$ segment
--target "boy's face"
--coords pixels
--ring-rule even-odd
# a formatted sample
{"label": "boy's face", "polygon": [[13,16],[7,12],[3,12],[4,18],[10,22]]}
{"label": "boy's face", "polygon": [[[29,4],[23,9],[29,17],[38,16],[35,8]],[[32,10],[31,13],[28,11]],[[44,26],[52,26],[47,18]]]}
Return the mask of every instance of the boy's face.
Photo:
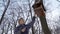
{"label": "boy's face", "polygon": [[20,26],[21,25],[25,24],[23,19],[20,19],[19,22]]}

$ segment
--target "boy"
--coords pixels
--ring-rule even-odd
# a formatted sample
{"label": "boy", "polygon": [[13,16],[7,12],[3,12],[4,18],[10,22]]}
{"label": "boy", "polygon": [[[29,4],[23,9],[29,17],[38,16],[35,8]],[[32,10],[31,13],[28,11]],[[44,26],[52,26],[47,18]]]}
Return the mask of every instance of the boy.
{"label": "boy", "polygon": [[28,34],[29,30],[33,25],[35,21],[35,15],[32,19],[32,21],[28,24],[26,26],[23,18],[19,19],[19,20],[18,23],[19,21],[19,26],[15,28],[14,34]]}

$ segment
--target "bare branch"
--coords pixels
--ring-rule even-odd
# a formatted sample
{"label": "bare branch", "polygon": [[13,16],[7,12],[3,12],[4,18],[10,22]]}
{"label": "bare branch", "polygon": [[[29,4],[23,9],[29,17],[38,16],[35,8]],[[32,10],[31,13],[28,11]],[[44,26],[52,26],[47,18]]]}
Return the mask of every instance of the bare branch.
{"label": "bare branch", "polygon": [[5,14],[9,5],[10,1],[11,0],[8,0],[8,2],[6,6],[5,5],[5,9],[3,13],[1,18],[0,23],[1,24]]}

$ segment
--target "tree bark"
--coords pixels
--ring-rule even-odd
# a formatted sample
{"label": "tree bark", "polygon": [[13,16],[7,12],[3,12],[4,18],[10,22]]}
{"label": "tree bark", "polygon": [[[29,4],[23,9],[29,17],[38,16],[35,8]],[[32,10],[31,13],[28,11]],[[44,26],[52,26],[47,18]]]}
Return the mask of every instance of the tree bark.
{"label": "tree bark", "polygon": [[45,15],[44,10],[45,12],[45,9],[43,5],[43,0],[42,0],[39,2],[34,4],[33,6],[35,13],[39,16],[41,23],[42,29],[44,33],[45,34],[51,34],[51,32],[48,27]]}
{"label": "tree bark", "polygon": [[10,0],[8,0],[8,2],[6,6],[5,7],[4,11],[0,20],[0,26],[1,24],[3,19],[8,7],[10,2]]}

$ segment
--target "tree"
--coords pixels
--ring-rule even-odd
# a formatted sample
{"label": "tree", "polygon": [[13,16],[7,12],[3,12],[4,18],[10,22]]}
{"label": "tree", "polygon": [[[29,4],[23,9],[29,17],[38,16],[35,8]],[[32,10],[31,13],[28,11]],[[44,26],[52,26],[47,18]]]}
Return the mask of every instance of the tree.
{"label": "tree", "polygon": [[[29,4],[29,10],[30,8],[29,12],[31,13],[31,19],[32,17],[32,13],[31,8],[30,1],[28,0]],[[32,27],[32,34],[36,34],[34,32],[34,27]]]}
{"label": "tree", "polygon": [[5,14],[9,5],[10,1],[11,0],[8,0],[7,5],[6,5],[3,13],[1,18],[0,23],[1,24]]}
{"label": "tree", "polygon": [[48,27],[47,22],[46,20],[44,11],[45,11],[43,4],[43,0],[38,0],[38,3],[36,0],[35,3],[33,6],[35,13],[39,16],[41,23],[44,34],[51,34],[51,33]]}

